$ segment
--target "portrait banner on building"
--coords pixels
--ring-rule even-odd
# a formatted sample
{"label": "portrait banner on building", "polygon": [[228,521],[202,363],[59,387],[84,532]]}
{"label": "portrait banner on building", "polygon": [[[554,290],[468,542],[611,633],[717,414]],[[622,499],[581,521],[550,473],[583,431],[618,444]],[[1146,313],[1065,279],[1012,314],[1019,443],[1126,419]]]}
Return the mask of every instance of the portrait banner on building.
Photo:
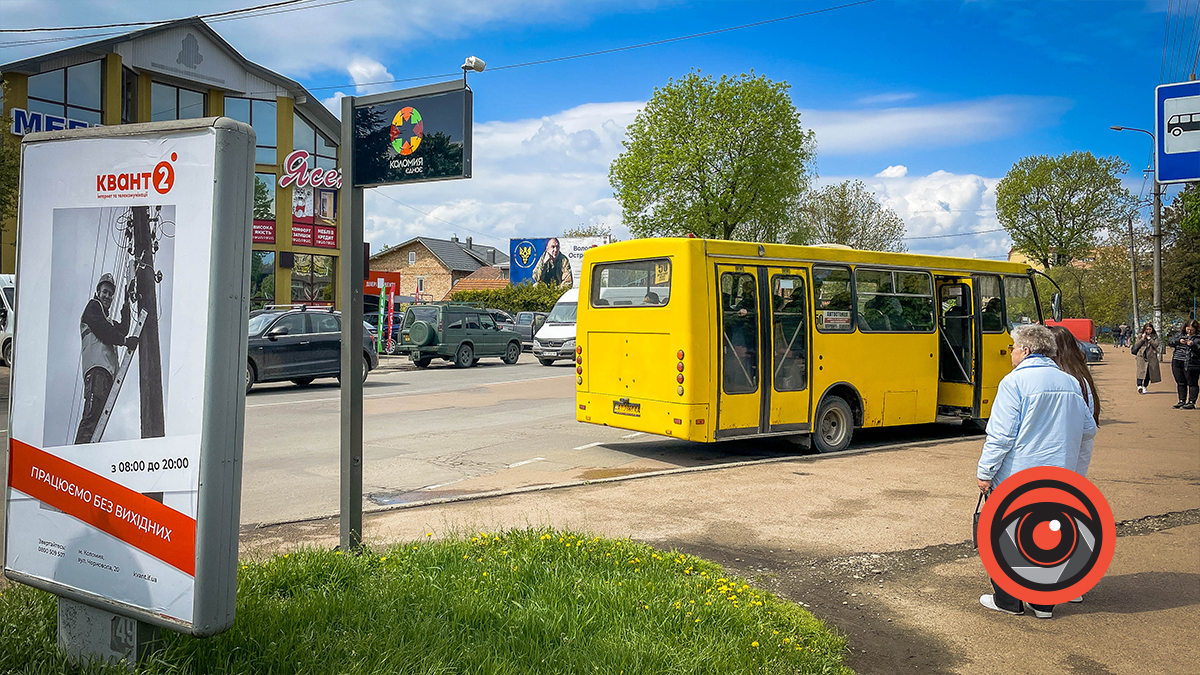
{"label": "portrait banner on building", "polygon": [[14,338],[8,449],[9,482],[4,522],[5,576],[106,610],[197,635],[217,633],[233,623],[238,523],[238,490],[244,402],[245,323],[250,265],[254,134],[248,126],[225,119],[104,128],[28,135],[22,147],[22,182],[16,296],[21,313]]}
{"label": "portrait banner on building", "polygon": [[524,283],[569,285],[577,288],[581,276],[583,255],[587,250],[604,244],[605,240],[600,237],[584,237],[578,238],[552,237],[540,238],[510,239],[510,282],[514,284]]}

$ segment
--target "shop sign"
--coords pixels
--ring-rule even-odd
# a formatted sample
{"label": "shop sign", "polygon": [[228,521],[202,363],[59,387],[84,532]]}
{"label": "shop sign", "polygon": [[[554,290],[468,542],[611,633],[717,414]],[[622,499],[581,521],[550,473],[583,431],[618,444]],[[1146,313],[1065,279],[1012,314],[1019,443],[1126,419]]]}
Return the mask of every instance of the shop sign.
{"label": "shop sign", "polygon": [[314,246],[314,225],[310,224],[293,222],[292,227],[292,245]]}
{"label": "shop sign", "polygon": [[472,93],[461,81],[360,98],[365,105],[355,105],[353,121],[354,134],[352,151],[355,187],[422,182],[471,177]]}
{"label": "shop sign", "polygon": [[325,188],[340,189],[342,184],[341,169],[328,170],[318,167],[309,168],[308,161],[310,154],[304,150],[295,150],[286,157],[284,163],[284,173],[279,177],[278,182],[279,187],[284,188],[294,185],[300,188]]}
{"label": "shop sign", "polygon": [[333,227],[318,225],[314,225],[314,240],[313,245],[317,247],[328,248],[337,248],[337,230]]}
{"label": "shop sign", "polygon": [[252,239],[253,243],[271,244],[275,243],[275,221],[255,220],[253,224]]}
{"label": "shop sign", "polygon": [[35,111],[29,111],[18,108],[11,108],[10,113],[12,120],[10,130],[13,135],[23,136],[31,132],[52,131],[83,128],[101,125],[91,125],[87,122]]}
{"label": "shop sign", "polygon": [[378,295],[381,290],[381,284],[387,288],[398,288],[401,280],[401,273],[371,270],[368,274],[368,278],[364,282],[364,293],[370,295]]}
{"label": "shop sign", "polygon": [[22,318],[15,328],[7,450],[9,478],[4,523],[4,575],[13,579],[120,615],[199,636],[215,634],[233,625],[237,571],[245,364],[251,216],[244,179],[253,163],[254,137],[251,127],[225,118],[146,125],[133,134],[122,126],[26,136],[22,148],[16,292]]}

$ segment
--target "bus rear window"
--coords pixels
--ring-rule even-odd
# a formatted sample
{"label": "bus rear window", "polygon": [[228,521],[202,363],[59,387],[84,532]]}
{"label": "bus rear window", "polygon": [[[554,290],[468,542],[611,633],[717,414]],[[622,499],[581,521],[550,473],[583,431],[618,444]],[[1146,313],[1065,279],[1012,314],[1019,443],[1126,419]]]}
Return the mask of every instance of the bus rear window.
{"label": "bus rear window", "polygon": [[814,305],[815,325],[820,332],[850,332],[854,330],[852,314],[851,277],[849,268],[814,265],[813,271]]}
{"label": "bus rear window", "polygon": [[656,307],[666,305],[669,301],[671,286],[671,266],[670,259],[657,259],[599,264],[594,267],[592,275],[591,307]]}

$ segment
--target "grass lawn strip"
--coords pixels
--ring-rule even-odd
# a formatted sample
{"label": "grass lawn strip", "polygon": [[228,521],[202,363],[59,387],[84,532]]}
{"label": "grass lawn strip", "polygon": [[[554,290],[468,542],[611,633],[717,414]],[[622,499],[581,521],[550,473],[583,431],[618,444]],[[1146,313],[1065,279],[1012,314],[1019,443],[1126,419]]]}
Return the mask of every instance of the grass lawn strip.
{"label": "grass lawn strip", "polygon": [[[520,673],[791,673],[851,674],[843,662],[847,641],[805,610],[725,575],[718,565],[688,555],[661,552],[639,543],[540,529],[477,534],[451,540],[414,542],[359,556],[309,549],[239,565],[236,626],[220,636],[199,640],[164,630],[164,649],[138,668],[137,673],[273,673],[410,673],[415,674]],[[56,649],[54,596],[17,584],[0,588],[0,673],[129,672],[114,668],[73,669]]]}

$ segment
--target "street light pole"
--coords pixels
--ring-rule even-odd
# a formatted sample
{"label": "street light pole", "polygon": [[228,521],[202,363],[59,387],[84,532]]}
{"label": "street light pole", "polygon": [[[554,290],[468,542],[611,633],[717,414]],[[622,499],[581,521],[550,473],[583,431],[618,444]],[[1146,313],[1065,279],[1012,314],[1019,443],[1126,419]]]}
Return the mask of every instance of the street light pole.
{"label": "street light pole", "polygon": [[1132,286],[1133,322],[1136,333],[1141,330],[1141,325],[1138,304],[1137,263],[1135,249],[1135,245],[1133,225],[1133,216],[1131,215],[1128,221],[1130,244],[1131,274]]}
{"label": "street light pole", "polygon": [[[1157,334],[1162,336],[1162,302],[1161,283],[1162,273],[1161,244],[1162,240],[1161,213],[1162,185],[1157,181],[1157,171],[1155,171],[1155,178],[1153,184],[1153,233],[1152,237],[1153,245],[1153,276],[1154,282],[1153,297],[1154,327]],[[1157,162],[1157,140],[1153,133],[1145,129],[1117,126],[1110,126],[1113,131],[1136,131],[1149,135],[1152,141],[1152,156]]]}

